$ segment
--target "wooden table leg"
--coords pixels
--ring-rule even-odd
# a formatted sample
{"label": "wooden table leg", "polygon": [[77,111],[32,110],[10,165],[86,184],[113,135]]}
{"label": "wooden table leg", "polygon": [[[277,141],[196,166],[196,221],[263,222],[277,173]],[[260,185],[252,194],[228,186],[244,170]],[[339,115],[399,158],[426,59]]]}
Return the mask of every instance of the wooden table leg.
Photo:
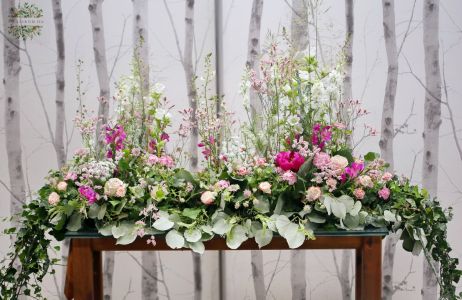
{"label": "wooden table leg", "polygon": [[91,239],[73,239],[73,248],[72,252],[73,258],[73,270],[72,274],[73,278],[73,292],[75,300],[103,300],[102,277],[102,265],[101,252],[95,252],[92,248]]}
{"label": "wooden table leg", "polygon": [[382,255],[382,237],[364,237],[361,249],[356,250],[357,252],[356,273],[356,292],[357,294],[356,299],[371,300],[381,300],[382,284],[382,275],[381,271]]}
{"label": "wooden table leg", "polygon": [[73,250],[72,252],[73,245],[72,240],[70,241],[69,250],[67,263],[66,270],[66,275],[65,282],[64,293],[67,299],[70,300],[74,298],[73,279]]}

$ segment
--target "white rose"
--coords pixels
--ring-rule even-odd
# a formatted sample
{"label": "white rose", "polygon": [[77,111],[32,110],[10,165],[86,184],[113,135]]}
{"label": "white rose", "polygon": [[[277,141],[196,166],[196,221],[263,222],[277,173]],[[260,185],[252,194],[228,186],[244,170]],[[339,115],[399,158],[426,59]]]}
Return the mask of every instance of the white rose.
{"label": "white rose", "polygon": [[337,170],[342,170],[348,166],[348,161],[345,157],[338,155],[334,155],[336,156],[331,157],[331,163],[332,169]]}
{"label": "white rose", "polygon": [[213,204],[214,201],[216,196],[216,192],[209,191],[205,191],[201,196],[201,202],[206,205],[210,205]]}
{"label": "white rose", "polygon": [[261,182],[258,187],[262,192],[267,194],[271,194],[271,185],[270,183],[265,181],[266,182]]}
{"label": "white rose", "polygon": [[57,205],[59,203],[60,199],[60,197],[58,193],[54,192],[53,192],[49,195],[48,199],[48,203],[51,205]]}
{"label": "white rose", "polygon": [[373,182],[370,176],[366,175],[365,175],[358,177],[359,182],[362,186],[370,188],[374,187],[373,186]]}
{"label": "white rose", "polygon": [[104,190],[105,195],[110,196],[120,197],[124,197],[126,192],[126,188],[125,185],[120,179],[116,178],[111,178],[105,183]]}
{"label": "white rose", "polygon": [[321,189],[318,187],[313,186],[309,188],[308,189],[306,195],[306,199],[309,201],[314,201],[319,199],[321,195]]}
{"label": "white rose", "polygon": [[58,190],[63,192],[66,191],[67,187],[67,183],[64,181],[62,181],[57,184],[57,188]]}

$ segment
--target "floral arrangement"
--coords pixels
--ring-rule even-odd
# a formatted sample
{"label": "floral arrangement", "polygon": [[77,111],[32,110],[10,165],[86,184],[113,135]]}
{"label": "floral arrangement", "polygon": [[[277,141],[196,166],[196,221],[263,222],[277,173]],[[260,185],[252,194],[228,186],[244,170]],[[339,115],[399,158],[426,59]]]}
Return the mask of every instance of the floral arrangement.
{"label": "floral arrangement", "polygon": [[[150,91],[143,93],[143,81],[139,72],[121,79],[117,87],[115,116],[109,120],[100,136],[94,141],[96,119],[89,117],[85,108],[81,109],[76,120],[85,147],[76,151],[72,160],[60,170],[50,172],[45,185],[39,190],[37,199],[26,205],[19,219],[22,227],[7,230],[7,234],[17,234],[13,250],[4,261],[0,274],[0,294],[5,298],[13,298],[21,293],[40,295],[40,281],[56,261],[50,258],[47,249],[51,241],[48,234],[60,241],[68,231],[98,231],[101,235],[114,237],[118,244],[128,244],[141,237],[155,248],[157,236],[162,235],[171,248],[188,248],[199,253],[204,253],[204,242],[218,236],[225,238],[229,248],[236,249],[247,239],[253,238],[260,247],[268,245],[276,233],[286,239],[290,248],[297,248],[307,239],[316,239],[316,230],[360,230],[372,228],[386,228],[391,232],[400,232],[404,249],[415,254],[423,252],[427,258],[440,263],[439,280],[442,298],[451,299],[457,298],[455,285],[461,276],[457,260],[449,255],[451,250],[446,240],[446,225],[452,216],[450,210],[445,210],[423,190],[389,171],[386,162],[372,152],[360,157],[352,155],[352,133],[356,119],[365,114],[358,101],[342,100],[341,88],[343,80],[341,64],[327,72],[320,68],[315,58],[281,50],[274,42],[261,59],[261,76],[250,70],[245,74],[241,88],[250,121],[238,127],[231,113],[227,112],[222,98],[211,93],[210,86],[213,75],[210,66],[210,55],[206,60],[205,75],[196,81],[196,110],[184,110],[180,112],[183,123],[176,129],[172,129],[172,108],[163,96],[163,84],[153,84]],[[187,171],[187,166],[192,154],[185,151],[195,134],[198,140],[197,149],[201,158],[194,172]],[[261,107],[261,114],[251,114],[256,98]],[[21,268],[14,268],[18,260]]]}

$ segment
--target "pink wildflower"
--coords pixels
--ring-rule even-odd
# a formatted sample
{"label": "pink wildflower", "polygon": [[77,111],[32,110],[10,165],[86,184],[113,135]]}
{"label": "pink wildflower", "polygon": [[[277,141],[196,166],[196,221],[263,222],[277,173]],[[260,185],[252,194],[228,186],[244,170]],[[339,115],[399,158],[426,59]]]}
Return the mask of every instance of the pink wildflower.
{"label": "pink wildflower", "polygon": [[289,185],[292,185],[296,183],[297,179],[297,177],[295,173],[289,170],[290,171],[286,171],[282,176],[282,180],[288,182]]}

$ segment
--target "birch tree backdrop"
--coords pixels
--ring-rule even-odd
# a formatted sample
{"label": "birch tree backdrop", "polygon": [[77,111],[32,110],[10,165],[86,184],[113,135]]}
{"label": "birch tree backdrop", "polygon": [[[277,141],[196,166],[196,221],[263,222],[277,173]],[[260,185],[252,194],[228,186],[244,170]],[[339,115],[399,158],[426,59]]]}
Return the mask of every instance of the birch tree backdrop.
{"label": "birch tree backdrop", "polygon": [[[223,43],[221,78],[226,103],[240,121],[244,121],[243,100],[238,91],[244,67],[254,68],[258,77],[259,58],[268,40],[268,32],[279,33],[285,32],[296,49],[317,56],[321,64],[328,65],[342,56],[348,76],[344,86],[344,100],[358,99],[369,112],[363,123],[357,124],[352,142],[357,153],[372,150],[379,153],[391,163],[389,168],[410,176],[412,181],[423,185],[446,206],[453,206],[455,217],[449,228],[449,238],[456,256],[462,259],[462,241],[458,235],[462,222],[462,148],[462,88],[459,83],[462,75],[462,4],[459,0],[357,1],[313,0],[221,0],[220,27],[215,25],[215,0],[124,0],[114,1],[92,0],[28,0],[43,9],[43,27],[40,35],[30,40],[18,39],[8,33],[8,16],[11,8],[18,5],[20,1],[2,0],[1,56],[0,119],[0,218],[17,211],[21,203],[31,198],[50,168],[60,167],[80,143],[73,125],[74,112],[83,104],[100,117],[100,125],[114,108],[115,81],[129,72],[135,62],[142,62],[140,75],[145,93],[153,82],[166,84],[166,92],[174,112],[187,108],[195,109],[196,86],[192,76],[200,76],[204,57],[209,53],[215,54],[217,35]],[[348,252],[316,251],[226,252],[223,272],[226,299],[354,299],[354,259]],[[105,299],[219,299],[219,253],[207,252],[202,258],[188,253],[168,252],[146,254],[128,253],[105,253]],[[402,251],[400,241],[391,235],[384,244],[383,299],[435,299],[435,281],[430,266]],[[63,269],[58,267],[58,273],[45,279],[45,289],[49,299],[60,299]],[[0,258],[5,253],[9,238],[0,235]],[[257,117],[260,110],[258,100],[251,97],[253,115]],[[371,127],[376,129],[376,136],[366,139],[361,138]],[[191,153],[191,168],[197,168],[198,152]],[[192,137],[190,148],[196,150],[197,138]]]}

